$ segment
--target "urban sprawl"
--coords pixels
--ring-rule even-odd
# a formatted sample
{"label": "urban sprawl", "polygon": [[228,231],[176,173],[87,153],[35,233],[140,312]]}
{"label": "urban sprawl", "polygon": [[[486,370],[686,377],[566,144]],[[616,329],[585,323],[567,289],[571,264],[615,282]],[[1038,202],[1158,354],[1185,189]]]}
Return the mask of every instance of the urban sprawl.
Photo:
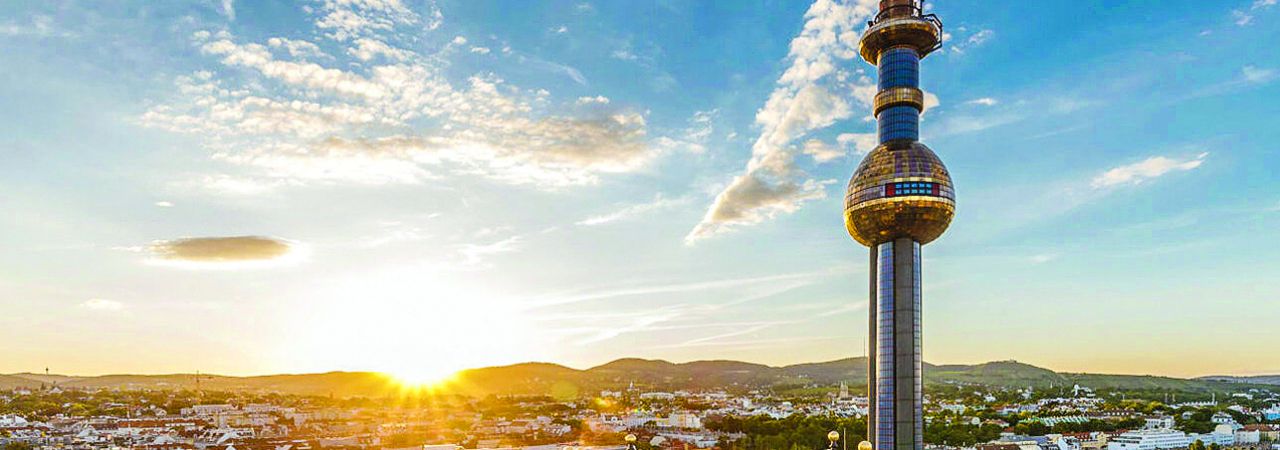
{"label": "urban sprawl", "polygon": [[[539,450],[626,449],[625,435],[634,434],[639,449],[782,449],[854,448],[865,435],[866,397],[846,386],[804,386],[779,390],[736,386],[731,389],[663,391],[632,387],[564,398],[536,395],[491,395],[479,398],[435,393],[377,399],[185,390],[66,389],[56,385],[0,391],[0,450],[53,449],[225,450],[474,449],[501,448]],[[925,441],[928,448],[964,450],[1211,450],[1234,448],[1280,450],[1280,387],[1258,385],[1220,393],[1094,390],[1082,385],[1041,389],[952,384],[929,387],[925,401]],[[827,431],[841,432],[841,441],[827,443]]]}

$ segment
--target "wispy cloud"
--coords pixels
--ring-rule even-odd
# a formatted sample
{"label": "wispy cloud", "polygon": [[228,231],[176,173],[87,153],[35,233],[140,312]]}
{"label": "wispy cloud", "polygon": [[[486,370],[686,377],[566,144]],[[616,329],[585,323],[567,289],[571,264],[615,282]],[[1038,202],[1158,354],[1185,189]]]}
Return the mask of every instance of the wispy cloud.
{"label": "wispy cloud", "polygon": [[[469,43],[463,35],[435,50],[419,45],[419,33],[435,30],[444,19],[434,2],[416,3],[414,10],[399,2],[357,2],[322,0],[311,12],[315,29],[322,43],[279,37],[266,38],[263,44],[244,40],[226,31],[199,31],[192,35],[193,46],[222,66],[216,70],[201,70],[176,78],[177,94],[146,111],[137,121],[146,126],[205,136],[214,158],[256,171],[241,178],[271,184],[273,180],[302,185],[318,182],[414,183],[447,175],[482,176],[510,183],[550,187],[596,183],[601,175],[637,171],[661,153],[650,142],[645,114],[620,105],[602,103],[566,115],[548,90],[517,87],[487,71],[459,80],[445,75],[449,60]],[[580,85],[587,85],[587,79],[578,69],[517,52],[514,57],[521,68],[560,74]],[[482,47],[470,46],[472,53],[483,53]]]}
{"label": "wispy cloud", "polygon": [[683,293],[761,285],[768,284],[781,285],[789,289],[799,285],[806,285],[826,276],[846,272],[842,271],[824,270],[820,271],[715,280],[668,284],[654,283],[645,283],[631,286],[613,287],[597,290],[544,295],[528,299],[522,303],[532,308],[554,306],[596,300],[645,295]]}
{"label": "wispy cloud", "polygon": [[752,147],[752,155],[743,174],[736,176],[715,198],[702,219],[685,237],[688,244],[740,227],[759,223],[781,214],[793,212],[806,202],[825,197],[825,186],[832,181],[813,178],[796,166],[793,142],[814,130],[825,128],[839,120],[853,116],[855,102],[866,108],[867,95],[873,95],[874,83],[866,76],[848,72],[839,61],[853,60],[857,55],[857,34],[864,21],[876,9],[874,0],[859,0],[840,4],[830,0],[818,0],[806,11],[804,29],[790,42],[789,67],[776,82],[776,87],[755,117],[762,131]]}
{"label": "wispy cloud", "polygon": [[685,197],[672,199],[666,198],[659,194],[652,201],[645,203],[631,205],[609,213],[593,216],[580,220],[576,224],[582,226],[598,226],[626,220],[641,216],[647,213],[689,203],[689,198]]}
{"label": "wispy cloud", "polygon": [[54,37],[69,38],[77,35],[69,31],[63,30],[56,26],[52,17],[47,15],[35,15],[25,22],[12,22],[0,23],[0,36],[45,38]]}
{"label": "wispy cloud", "polygon": [[[961,55],[972,49],[984,44],[994,37],[994,31],[987,29],[982,29],[968,35],[959,41],[951,44],[950,49],[955,54]],[[958,32],[965,32],[968,30],[959,29]]]}
{"label": "wispy cloud", "polygon": [[995,98],[987,97],[983,97],[966,102],[966,104],[973,105],[989,106],[993,106],[999,103]]}
{"label": "wispy cloud", "polygon": [[1251,65],[1247,65],[1242,68],[1242,77],[1245,82],[1255,84],[1261,84],[1269,82],[1276,78],[1277,71],[1274,69],[1261,68]]}
{"label": "wispy cloud", "polygon": [[514,235],[500,240],[485,244],[463,244],[457,248],[458,253],[463,257],[463,265],[478,266],[485,263],[486,258],[494,255],[513,252],[519,249],[523,241],[523,237],[518,235]]}
{"label": "wispy cloud", "polygon": [[1236,76],[1221,82],[1210,84],[1194,90],[1183,96],[1172,99],[1169,103],[1175,103],[1192,99],[1228,94],[1268,84],[1276,79],[1278,74],[1276,69],[1260,67],[1252,65],[1246,65],[1240,68]]}
{"label": "wispy cloud", "polygon": [[1255,0],[1247,10],[1239,9],[1232,10],[1232,17],[1235,24],[1239,26],[1247,26],[1253,23],[1255,13],[1259,11],[1267,9],[1277,4],[1277,0]]}
{"label": "wispy cloud", "polygon": [[234,6],[234,0],[220,0],[220,12],[230,21],[236,21],[236,12]]}
{"label": "wispy cloud", "polygon": [[[725,291],[732,290],[744,292],[731,299],[716,303],[680,304],[634,311],[623,317],[613,319],[610,325],[602,327],[595,326],[575,327],[564,331],[570,334],[586,334],[591,336],[578,344],[599,342],[626,334],[676,330],[691,331],[706,329],[728,329],[739,330],[745,327],[758,327],[765,328],[786,323],[777,321],[753,323],[721,322],[722,313],[747,304],[769,298],[811,284],[816,280],[799,278],[776,280],[755,284],[738,285],[731,283],[699,286],[695,291]],[[670,294],[693,291],[678,290],[659,293],[627,294],[653,296],[659,294]],[[593,321],[597,318],[579,318],[575,322]],[[707,342],[714,339],[696,338],[700,342]]]}
{"label": "wispy cloud", "polygon": [[1091,184],[1094,188],[1105,188],[1124,185],[1136,185],[1172,172],[1193,170],[1201,166],[1209,153],[1204,152],[1189,158],[1174,158],[1163,156],[1157,156],[1135,163],[1112,168],[1094,178]]}
{"label": "wispy cloud", "polygon": [[716,344],[724,339],[746,335],[753,334],[775,326],[794,323],[793,321],[780,321],[774,322],[764,323],[746,327],[734,326],[734,330],[708,336],[701,337],[684,341],[666,346],[675,348],[686,347],[692,347],[711,344]]}
{"label": "wispy cloud", "polygon": [[1034,255],[1028,258],[1030,262],[1038,264],[1046,263],[1057,259],[1058,255],[1051,253],[1045,253]]}

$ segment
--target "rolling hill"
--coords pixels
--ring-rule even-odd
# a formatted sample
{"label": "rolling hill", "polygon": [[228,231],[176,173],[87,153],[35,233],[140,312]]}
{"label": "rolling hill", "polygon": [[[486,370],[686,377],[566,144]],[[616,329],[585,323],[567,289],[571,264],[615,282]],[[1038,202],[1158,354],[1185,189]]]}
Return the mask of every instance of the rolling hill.
{"label": "rolling hill", "polygon": [[[725,360],[674,363],[666,361],[627,358],[583,370],[547,363],[526,363],[461,371],[447,384],[448,391],[468,395],[507,394],[537,394],[568,398],[605,389],[618,389],[634,384],[649,389],[669,390],[726,387],[754,388],[758,387],[812,385],[830,386],[842,382],[855,386],[864,385],[867,372],[865,357],[779,367]],[[1062,388],[1077,384],[1098,389],[1158,389],[1174,391],[1199,392],[1240,390],[1242,384],[1233,377],[1212,377],[1208,379],[1185,379],[1151,376],[1062,373],[1014,361],[998,361],[972,365],[924,365],[926,384],[973,384],[1004,387]],[[200,387],[209,390],[248,392],[277,392],[286,394],[379,397],[401,395],[405,389],[384,375],[371,372],[330,372],[326,373],[253,376],[244,377],[200,375]],[[63,387],[93,389],[195,389],[197,376],[190,374],[147,375],[109,375],[81,377],[22,373],[0,376],[0,389],[29,388],[55,383]]]}
{"label": "rolling hill", "polygon": [[1197,378],[1201,380],[1217,381],[1239,383],[1276,385],[1280,385],[1280,375],[1259,375],[1257,376],[1209,376]]}

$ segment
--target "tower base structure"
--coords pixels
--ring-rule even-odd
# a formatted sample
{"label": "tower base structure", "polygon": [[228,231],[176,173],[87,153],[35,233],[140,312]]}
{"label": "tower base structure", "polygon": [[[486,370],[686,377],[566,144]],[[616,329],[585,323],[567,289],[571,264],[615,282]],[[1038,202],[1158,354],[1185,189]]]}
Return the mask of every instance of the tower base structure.
{"label": "tower base structure", "polygon": [[922,407],[923,389],[921,319],[922,301],[921,284],[921,244],[909,238],[900,238],[871,247],[871,300],[869,304],[870,340],[874,345],[868,353],[869,398],[868,437],[876,450],[923,450],[923,412]]}

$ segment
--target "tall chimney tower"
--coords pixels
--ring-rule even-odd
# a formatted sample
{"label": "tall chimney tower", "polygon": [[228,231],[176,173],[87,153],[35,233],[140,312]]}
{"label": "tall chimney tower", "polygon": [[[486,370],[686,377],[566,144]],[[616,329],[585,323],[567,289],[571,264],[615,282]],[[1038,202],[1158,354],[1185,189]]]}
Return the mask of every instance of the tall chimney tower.
{"label": "tall chimney tower", "polygon": [[878,122],[878,146],[865,157],[851,179],[846,196],[844,216],[847,230],[856,241],[870,248],[870,281],[868,370],[869,376],[868,438],[876,450],[923,450],[921,304],[921,247],[943,235],[955,212],[955,195],[948,171],[933,151],[919,141],[919,120],[924,108],[924,94],[919,88],[920,60],[941,46],[942,24],[936,16],[924,13],[920,0],[880,0],[879,11],[860,40],[861,58],[878,67],[879,89],[874,101],[874,114]]}

